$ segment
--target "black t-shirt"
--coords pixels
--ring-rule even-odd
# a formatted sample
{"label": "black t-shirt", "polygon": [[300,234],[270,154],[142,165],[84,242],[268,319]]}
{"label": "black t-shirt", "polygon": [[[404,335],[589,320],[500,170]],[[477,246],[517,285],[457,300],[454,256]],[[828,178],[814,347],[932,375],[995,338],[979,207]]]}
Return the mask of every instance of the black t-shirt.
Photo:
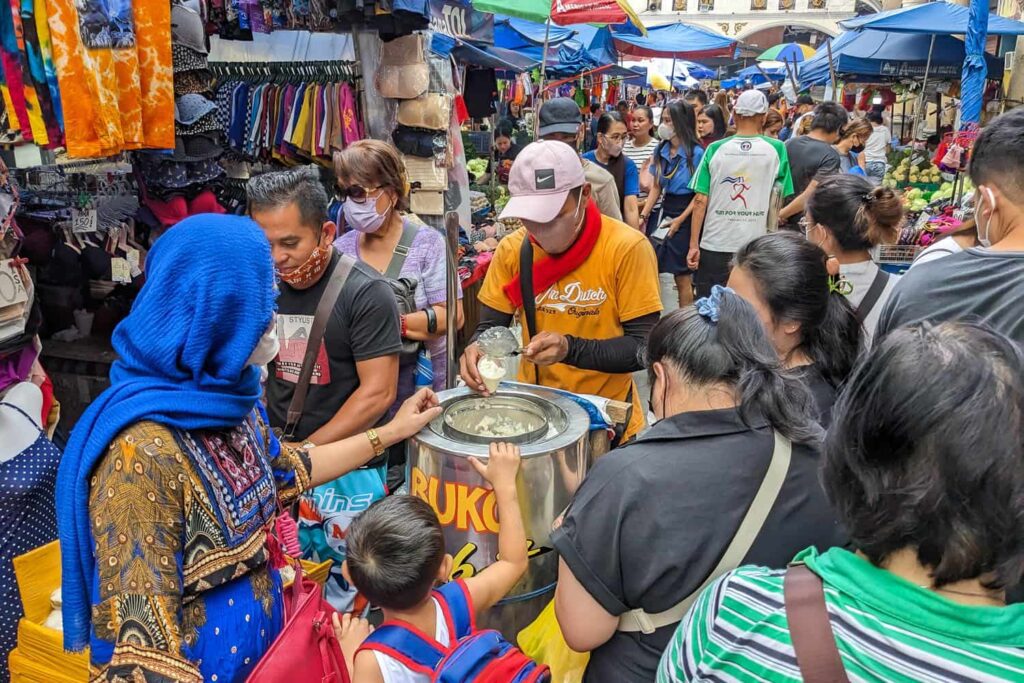
{"label": "black t-shirt", "polygon": [[984,323],[1024,346],[1024,252],[995,252],[981,248],[971,248],[960,253],[917,265],[900,278],[881,313],[876,332],[876,340],[897,327],[919,322],[972,321]]}
{"label": "black t-shirt", "polygon": [[[294,435],[296,440],[305,439],[330,420],[360,385],[355,363],[398,353],[401,346],[399,314],[392,289],[377,273],[363,263],[356,263],[342,290],[328,324],[306,399],[304,412]],[[270,364],[267,391],[268,412],[272,427],[284,429],[288,408],[306,351],[306,342],[318,303],[329,280],[329,274],[341,255],[336,251],[324,276],[311,288],[299,291],[281,282],[278,303],[278,331],[281,347],[278,357]]]}
{"label": "black t-shirt", "polygon": [[837,388],[824,377],[816,363],[795,368],[795,373],[805,384],[812,395],[817,412],[818,420],[822,427],[827,428],[831,424],[832,412],[838,393]]}
{"label": "black t-shirt", "polygon": [[[763,480],[774,448],[773,436],[764,418],[752,416],[747,427],[736,409],[684,413],[659,422],[634,442],[601,458],[586,477],[570,505],[560,528],[552,533],[552,543],[580,583],[609,614],[618,615],[637,607],[653,614],[669,609],[699,587],[714,569],[731,540]],[[800,551],[813,544],[821,550],[847,543],[818,481],[819,454],[811,448],[794,444],[791,464],[781,492],[743,563],[782,568]],[[616,632],[609,641],[592,652],[585,682],[648,683],[655,680],[658,661],[678,625],[673,623],[650,634]]]}
{"label": "black t-shirt", "polygon": [[[794,190],[794,196],[798,196],[805,191],[810,182],[828,175],[841,173],[841,162],[839,154],[831,144],[803,135],[789,140],[785,143],[791,171]],[[798,229],[801,215],[797,215],[790,218],[788,222],[791,228]]]}

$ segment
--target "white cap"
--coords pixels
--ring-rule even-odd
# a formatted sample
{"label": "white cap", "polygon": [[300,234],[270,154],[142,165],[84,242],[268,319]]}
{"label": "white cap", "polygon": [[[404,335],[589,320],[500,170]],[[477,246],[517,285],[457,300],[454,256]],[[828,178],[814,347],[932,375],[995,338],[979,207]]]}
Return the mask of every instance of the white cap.
{"label": "white cap", "polygon": [[768,102],[764,94],[757,90],[746,90],[738,97],[733,109],[735,113],[741,116],[753,116],[767,113],[769,107]]}

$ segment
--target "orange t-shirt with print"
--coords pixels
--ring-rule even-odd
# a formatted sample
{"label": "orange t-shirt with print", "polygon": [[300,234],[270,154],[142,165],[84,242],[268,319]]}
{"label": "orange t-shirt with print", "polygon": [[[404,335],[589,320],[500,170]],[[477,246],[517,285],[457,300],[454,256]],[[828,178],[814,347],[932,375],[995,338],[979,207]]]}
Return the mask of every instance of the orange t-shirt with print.
{"label": "orange t-shirt with print", "polygon": [[[624,335],[623,323],[661,311],[657,259],[648,239],[640,232],[617,220],[602,215],[601,232],[592,252],[581,266],[536,297],[536,329],[592,340],[612,339]],[[561,363],[536,369],[541,385],[583,394],[590,394],[625,402],[632,389],[633,412],[625,435],[628,439],[638,433],[645,424],[644,412],[630,373],[607,373],[582,369]],[[516,311],[502,288],[519,273],[520,251],[527,232],[521,229],[500,241],[478,297],[482,303],[501,312],[518,315],[524,330],[524,344],[529,341],[522,309]],[[524,359],[520,364],[518,381],[532,383],[536,380],[535,366]],[[533,250],[535,263],[547,255],[535,244]]]}

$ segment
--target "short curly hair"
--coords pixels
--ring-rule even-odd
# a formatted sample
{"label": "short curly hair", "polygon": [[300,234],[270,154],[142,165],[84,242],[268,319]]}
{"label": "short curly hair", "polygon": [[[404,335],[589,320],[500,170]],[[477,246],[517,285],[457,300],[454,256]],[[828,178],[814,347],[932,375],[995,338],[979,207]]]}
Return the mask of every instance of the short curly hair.
{"label": "short curly hair", "polygon": [[372,139],[366,139],[357,141],[334,155],[334,168],[339,185],[357,184],[368,188],[381,187],[393,190],[397,196],[396,206],[401,211],[407,211],[409,207],[409,185],[405,165],[396,147],[389,143]]}
{"label": "short curly hair", "polygon": [[922,565],[930,569],[935,587],[979,577],[992,589],[1019,584],[1024,571],[1024,360],[1021,349],[1012,341],[982,325],[955,323],[922,323],[891,332],[860,362],[833,410],[834,421],[826,437],[823,482],[828,496],[855,546],[878,566],[899,550],[912,549]]}

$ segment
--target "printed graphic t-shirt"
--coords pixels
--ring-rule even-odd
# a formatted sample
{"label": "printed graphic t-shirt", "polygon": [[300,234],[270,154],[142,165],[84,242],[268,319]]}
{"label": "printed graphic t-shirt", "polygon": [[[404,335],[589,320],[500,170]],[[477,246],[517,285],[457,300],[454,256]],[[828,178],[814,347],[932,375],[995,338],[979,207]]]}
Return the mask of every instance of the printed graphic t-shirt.
{"label": "printed graphic t-shirt", "polygon": [[767,220],[774,183],[780,183],[783,196],[793,194],[793,185],[786,148],[780,141],[762,136],[733,136],[711,144],[705,152],[690,186],[694,192],[708,196],[708,204],[700,247],[710,251],[734,253],[750,241],[767,232]]}
{"label": "printed graphic t-shirt", "polygon": [[[360,385],[355,363],[398,353],[401,347],[399,315],[394,296],[388,284],[366,265],[357,262],[342,290],[326,329],[308,391],[303,414],[293,440],[305,439],[331,419]],[[284,428],[288,409],[306,351],[306,343],[318,303],[329,279],[326,274],[317,284],[306,290],[296,290],[282,283],[278,300],[278,333],[281,352],[268,368],[267,403],[272,428]],[[328,268],[328,274],[341,255],[335,251]]]}
{"label": "printed graphic t-shirt", "polygon": [[[616,220],[602,216],[601,233],[591,254],[581,266],[536,297],[536,321],[538,330],[597,340],[616,338],[623,335],[623,323],[661,310],[656,258],[650,243],[642,233]],[[633,405],[632,419],[626,433],[627,438],[635,434],[643,427],[644,413],[630,373],[612,374],[578,368],[564,364],[538,368],[524,359],[520,364],[518,381],[534,384],[538,376],[540,385],[579,393],[596,395],[624,402],[632,389]],[[517,313],[502,288],[519,273],[521,244],[526,237],[526,229],[520,229],[500,242],[479,295],[480,302],[496,310],[509,314]],[[547,256],[542,249],[534,245],[534,262]],[[524,344],[529,342],[525,321],[520,310],[520,321],[524,329]]]}

